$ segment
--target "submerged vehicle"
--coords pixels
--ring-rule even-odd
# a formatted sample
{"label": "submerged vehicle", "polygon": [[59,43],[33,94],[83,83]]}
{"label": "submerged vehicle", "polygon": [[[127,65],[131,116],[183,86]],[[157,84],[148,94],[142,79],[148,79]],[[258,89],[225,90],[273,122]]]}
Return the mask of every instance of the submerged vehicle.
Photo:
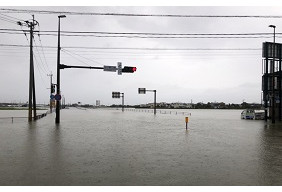
{"label": "submerged vehicle", "polygon": [[245,109],[245,110],[241,112],[241,119],[246,119],[263,120],[265,115],[265,114],[264,110],[259,110],[249,109]]}

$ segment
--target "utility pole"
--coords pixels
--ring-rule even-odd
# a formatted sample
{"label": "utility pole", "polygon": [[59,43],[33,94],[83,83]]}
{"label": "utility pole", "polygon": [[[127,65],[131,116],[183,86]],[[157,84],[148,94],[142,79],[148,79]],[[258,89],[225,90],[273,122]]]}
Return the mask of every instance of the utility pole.
{"label": "utility pole", "polygon": [[[51,74],[47,74],[47,76],[50,76],[50,96],[51,98],[52,92],[52,86],[53,88],[52,81],[52,77],[53,75],[51,71]],[[50,98],[50,113],[52,113],[52,99]]]}
{"label": "utility pole", "polygon": [[33,80],[33,23],[28,23],[30,28],[30,68],[29,85],[29,100],[28,117],[28,121],[32,121],[32,98],[33,82],[32,84]]}
{"label": "utility pole", "polygon": [[30,64],[29,83],[29,93],[28,112],[28,121],[32,121],[32,108],[34,113],[34,118],[36,121],[36,103],[35,84],[34,70],[33,53],[33,34],[35,25],[39,24],[38,23],[35,19],[34,21],[34,15],[32,15],[32,22],[28,21],[25,21],[25,23],[20,22],[16,22],[21,26],[24,25],[30,28]]}

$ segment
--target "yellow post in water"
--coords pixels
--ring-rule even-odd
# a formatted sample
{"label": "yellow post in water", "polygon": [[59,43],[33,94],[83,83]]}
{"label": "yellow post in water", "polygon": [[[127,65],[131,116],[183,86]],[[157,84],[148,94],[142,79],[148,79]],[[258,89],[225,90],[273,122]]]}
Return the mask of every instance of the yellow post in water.
{"label": "yellow post in water", "polygon": [[187,127],[189,120],[189,118],[187,117],[185,117],[186,129],[187,131],[188,125]]}

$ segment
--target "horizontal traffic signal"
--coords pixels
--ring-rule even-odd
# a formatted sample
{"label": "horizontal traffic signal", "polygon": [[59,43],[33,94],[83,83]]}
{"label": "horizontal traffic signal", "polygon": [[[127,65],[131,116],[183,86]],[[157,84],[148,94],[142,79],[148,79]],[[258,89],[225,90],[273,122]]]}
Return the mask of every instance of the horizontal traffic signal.
{"label": "horizontal traffic signal", "polygon": [[133,73],[138,69],[136,67],[124,66],[124,69],[123,67],[122,72],[127,73]]}
{"label": "horizontal traffic signal", "polygon": [[112,92],[112,98],[120,98],[120,92]]}
{"label": "horizontal traffic signal", "polygon": [[141,94],[146,94],[146,88],[138,88],[138,93]]}

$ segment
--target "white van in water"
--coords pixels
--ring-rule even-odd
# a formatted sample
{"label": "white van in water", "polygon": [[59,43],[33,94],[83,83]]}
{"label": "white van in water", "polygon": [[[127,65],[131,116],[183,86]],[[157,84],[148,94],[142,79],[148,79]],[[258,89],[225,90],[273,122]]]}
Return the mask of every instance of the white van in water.
{"label": "white van in water", "polygon": [[262,110],[246,109],[245,110],[241,112],[241,119],[248,119],[263,120],[264,118],[264,114],[266,113]]}

